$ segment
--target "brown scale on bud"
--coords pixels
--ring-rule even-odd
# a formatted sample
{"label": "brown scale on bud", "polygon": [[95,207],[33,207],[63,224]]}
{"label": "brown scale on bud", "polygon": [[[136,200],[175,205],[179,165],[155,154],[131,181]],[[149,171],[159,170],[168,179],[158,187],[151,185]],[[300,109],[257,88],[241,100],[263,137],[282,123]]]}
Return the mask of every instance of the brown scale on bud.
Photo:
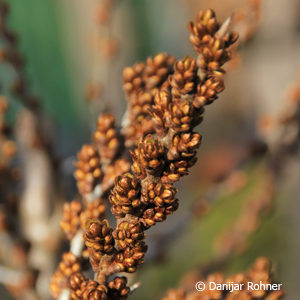
{"label": "brown scale on bud", "polygon": [[166,207],[170,205],[176,201],[176,197],[177,189],[176,189],[170,184],[154,183],[152,183],[148,185],[146,189],[143,193],[142,201],[146,204],[154,204],[155,206],[162,207]]}
{"label": "brown scale on bud", "polygon": [[117,229],[113,232],[113,236],[118,245],[121,249],[125,249],[127,247],[133,247],[136,243],[136,242],[141,240],[145,238],[144,229],[142,224],[138,221],[133,220],[131,221],[123,221],[118,225]]}
{"label": "brown scale on bud", "polygon": [[171,72],[176,59],[175,58],[174,56],[169,55],[165,53],[159,53],[153,58],[149,57],[147,58],[145,67],[144,74],[145,89],[149,91],[157,87],[163,83]]}
{"label": "brown scale on bud", "polygon": [[50,286],[51,293],[56,299],[63,289],[69,287],[69,278],[74,274],[81,271],[81,265],[79,260],[73,253],[69,252],[63,254],[62,259],[56,271],[51,277]]}
{"label": "brown scale on bud", "polygon": [[77,183],[79,191],[83,194],[87,194],[92,192],[94,187],[99,183],[101,178],[103,174],[100,165],[100,158],[94,146],[90,145],[84,145],[78,154],[78,162],[75,164],[77,168],[75,172],[75,178],[77,179]]}
{"label": "brown scale on bud", "polygon": [[106,286],[98,283],[98,282],[93,280],[89,280],[87,285],[84,289],[82,295],[82,299],[85,300],[107,300],[107,294],[108,290]]}
{"label": "brown scale on bud", "polygon": [[117,263],[121,270],[121,271],[131,273],[136,271],[138,265],[142,264],[144,261],[143,259],[145,254],[147,250],[147,245],[142,241],[140,241],[133,246],[135,247],[128,247],[124,250],[118,253],[115,258],[115,262]]}
{"label": "brown scale on bud", "polygon": [[168,166],[168,169],[164,172],[162,177],[161,180],[163,183],[167,183],[172,184],[180,179],[180,177],[185,176],[189,174],[188,170],[195,164],[197,160],[196,153],[195,151],[189,158],[176,160],[177,161],[171,161]]}
{"label": "brown scale on bud", "polygon": [[102,220],[101,220],[93,219],[95,220],[90,220],[88,224],[87,225],[86,231],[84,235],[85,243],[87,247],[92,249],[97,252],[99,252],[102,254],[109,254],[113,251],[114,247],[114,240],[112,236],[112,232],[113,230],[106,219]]}
{"label": "brown scale on bud", "polygon": [[127,278],[125,277],[115,277],[113,280],[108,283],[108,295],[109,299],[114,300],[123,300],[127,299],[128,295],[129,295],[130,289],[127,285]]}
{"label": "brown scale on bud", "polygon": [[144,84],[142,79],[145,66],[144,63],[137,63],[132,67],[126,67],[123,71],[123,82],[124,80],[123,88],[127,95],[129,96],[135,93],[136,93],[142,89]]}
{"label": "brown scale on bud", "polygon": [[165,136],[166,135],[168,131],[168,127],[166,125],[166,120],[168,108],[171,102],[171,95],[169,91],[169,86],[168,88],[167,86],[159,90],[156,90],[154,98],[154,104],[152,108],[149,112],[152,118],[153,125],[157,134],[161,137]]}
{"label": "brown scale on bud", "polygon": [[171,128],[177,132],[185,132],[190,130],[194,127],[199,124],[200,120],[198,120],[197,115],[195,112],[194,108],[188,100],[181,100],[183,101],[176,102],[172,102],[169,107],[168,113],[167,126]]}
{"label": "brown scale on bud", "polygon": [[168,215],[172,214],[173,212],[177,210],[179,204],[178,203],[178,199],[176,199],[171,203],[162,207],[156,206],[155,206],[151,208],[147,208],[144,212],[141,218],[141,221],[146,228],[148,228],[154,225],[155,225],[155,223],[164,221]]}
{"label": "brown scale on bud", "polygon": [[110,202],[113,204],[112,209],[112,213],[118,218],[123,218],[126,214],[131,213],[140,206],[140,185],[138,181],[132,173],[126,173],[122,175],[115,178],[115,185],[113,189],[109,198]]}
{"label": "brown scale on bud", "polygon": [[216,76],[214,77],[208,78],[203,84],[199,84],[197,87],[197,91],[193,100],[193,104],[195,108],[199,109],[205,106],[206,105],[210,104],[218,98],[218,94],[222,92],[224,89],[224,82],[222,76]]}
{"label": "brown scale on bud", "polygon": [[70,240],[74,237],[78,230],[80,226],[80,215],[82,211],[82,204],[78,201],[73,200],[72,202],[64,204],[63,211],[62,220],[61,218],[60,226],[63,231],[68,239]]}
{"label": "brown scale on bud", "polygon": [[92,219],[101,219],[104,217],[106,210],[106,205],[103,199],[99,198],[95,200],[87,203],[85,210],[80,214],[80,222],[82,229],[86,229],[87,223]]}
{"label": "brown scale on bud", "polygon": [[[209,74],[213,74],[219,76],[226,72],[224,70],[222,67],[230,58],[231,52],[227,48],[237,40],[237,35],[227,35],[225,36],[226,40],[222,38],[210,37],[205,47],[203,48],[202,53],[197,62],[200,69],[205,72]],[[227,41],[228,38],[228,43]]]}
{"label": "brown scale on bud", "polygon": [[225,22],[222,26],[217,22],[215,14],[213,10],[209,9],[200,12],[197,18],[196,23],[190,22],[188,27],[191,33],[190,40],[195,49],[200,55],[197,62],[199,67],[205,75],[207,80],[209,74],[221,76],[224,71],[221,66],[230,59],[230,52],[228,48],[237,40],[238,36],[235,32],[226,33],[229,22]]}
{"label": "brown scale on bud", "polygon": [[137,147],[134,151],[131,151],[131,155],[133,159],[132,170],[135,175],[140,179],[144,179],[148,173],[152,175],[159,175],[163,168],[164,164],[164,151],[165,153],[164,147],[160,144],[158,140],[151,135],[147,135],[147,136],[140,140]]}
{"label": "brown scale on bud", "polygon": [[101,158],[106,159],[110,161],[115,157],[118,151],[119,147],[119,138],[118,133],[115,126],[115,119],[113,115],[109,113],[107,113],[100,116],[97,121],[97,128],[93,136]]}
{"label": "brown scale on bud", "polygon": [[84,277],[81,273],[77,272],[78,273],[74,273],[70,278],[69,283],[71,291],[71,299],[74,300],[78,300],[82,299],[82,294],[88,283],[88,279]]}
{"label": "brown scale on bud", "polygon": [[172,92],[173,100],[178,100],[183,99],[189,94],[193,93],[195,89],[196,85],[197,75],[197,67],[195,59],[187,56],[181,60],[176,62],[174,66],[174,74],[170,78],[170,84],[172,88]]}
{"label": "brown scale on bud", "polygon": [[204,11],[200,11],[198,15],[195,23],[191,21],[188,25],[188,28],[191,33],[190,37],[190,41],[194,47],[195,50],[200,54],[206,42],[207,38],[211,37],[209,36],[214,36],[219,29],[220,27],[220,23],[218,23],[216,17],[215,13],[212,9],[208,9]]}
{"label": "brown scale on bud", "polygon": [[80,263],[78,259],[73,253],[69,252],[65,253],[64,253],[62,257],[62,261],[59,264],[58,269],[65,275],[69,277],[76,272],[78,272],[81,268]]}
{"label": "brown scale on bud", "polygon": [[197,161],[196,152],[197,148],[200,146],[201,140],[201,135],[197,133],[180,133],[182,134],[177,134],[173,137],[171,146],[167,154],[167,157],[169,161],[168,167],[165,170],[161,179],[162,182],[171,184],[179,180],[181,176],[188,175],[188,169],[194,165]]}
{"label": "brown scale on bud", "polygon": [[171,146],[167,154],[167,158],[171,161],[181,159],[185,159],[187,160],[195,156],[197,148],[199,148],[201,141],[201,135],[197,133],[180,133],[182,134],[177,134],[173,137]]}
{"label": "brown scale on bud", "polygon": [[153,58],[148,58],[145,64],[139,64],[129,67],[124,70],[124,86],[130,106],[128,113],[129,124],[123,128],[122,132],[125,137],[125,143],[126,147],[131,147],[143,136],[150,133],[154,133],[154,126],[149,111],[153,105],[154,95],[156,88],[160,88],[163,83],[167,80],[168,76],[172,73],[173,65],[175,61],[174,57],[164,53],[159,53]]}

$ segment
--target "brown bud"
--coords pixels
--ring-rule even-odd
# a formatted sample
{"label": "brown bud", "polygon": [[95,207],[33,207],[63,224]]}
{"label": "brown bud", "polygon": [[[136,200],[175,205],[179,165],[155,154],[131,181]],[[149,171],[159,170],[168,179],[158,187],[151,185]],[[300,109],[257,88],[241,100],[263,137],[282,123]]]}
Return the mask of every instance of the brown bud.
{"label": "brown bud", "polygon": [[130,289],[127,285],[127,278],[125,277],[115,277],[113,280],[108,283],[108,293],[109,299],[114,300],[123,300],[127,299],[128,295],[129,295]]}
{"label": "brown bud", "polygon": [[158,184],[152,183],[147,186],[146,191],[143,192],[143,194],[142,201],[147,204],[154,204],[157,206],[162,207],[167,206],[171,204],[176,200],[175,196],[177,191],[172,185],[168,184],[156,183]]}
{"label": "brown bud", "polygon": [[113,214],[117,217],[124,217],[127,213],[131,213],[134,209],[140,206],[140,185],[137,179],[130,173],[126,173],[117,177],[115,180],[115,185],[113,189],[109,198],[110,201],[113,205],[112,210]]}
{"label": "brown bud", "polygon": [[84,289],[82,295],[82,299],[85,300],[107,300],[107,294],[108,290],[106,286],[99,283],[93,280],[89,280],[88,284],[87,285]]}
{"label": "brown bud", "polygon": [[138,265],[144,262],[143,258],[147,250],[147,248],[146,244],[142,241],[140,241],[132,247],[128,247],[124,250],[117,254],[115,259],[116,263],[120,266],[121,270],[127,272],[131,273],[136,271]]}
{"label": "brown bud", "polygon": [[143,78],[145,82],[145,86],[146,90],[151,90],[157,87],[167,78],[171,71],[174,63],[175,61],[175,57],[167,54],[165,53],[159,53],[153,58],[149,57],[146,62],[144,75]]}
{"label": "brown bud", "polygon": [[178,199],[176,199],[171,203],[162,207],[156,206],[152,208],[147,208],[144,212],[142,216],[141,221],[146,228],[148,228],[152,226],[157,222],[161,222],[165,220],[167,216],[177,210],[178,206]]}
{"label": "brown bud", "polygon": [[168,118],[168,126],[172,128],[177,132],[183,132],[191,130],[196,124],[195,125],[194,114],[194,109],[190,102],[186,100],[183,100],[183,101],[171,103],[169,107]]}
{"label": "brown bud", "polygon": [[130,222],[126,221],[121,222],[113,233],[113,236],[115,240],[120,248],[124,249],[127,247],[133,247],[136,243],[138,241],[144,239],[145,235],[144,233],[142,224],[140,222],[131,220]]}
{"label": "brown bud", "polygon": [[184,99],[184,97],[193,92],[195,88],[196,84],[197,74],[197,68],[196,61],[192,58],[186,56],[181,60],[176,62],[174,68],[175,69],[174,73],[170,78],[170,82],[172,89],[172,95],[174,100]]}
{"label": "brown bud", "polygon": [[98,119],[97,124],[97,128],[94,134],[94,140],[98,149],[101,158],[109,160],[113,159],[117,153],[120,144],[119,139],[118,133],[115,127],[115,117],[111,114],[107,113],[102,115]]}
{"label": "brown bud", "polygon": [[74,300],[78,300],[82,299],[82,294],[88,283],[88,279],[84,277],[81,273],[77,272],[78,273],[75,273],[71,276],[69,281],[71,290],[71,299]]}
{"label": "brown bud", "polygon": [[108,221],[105,219],[101,221],[96,219],[89,221],[84,237],[86,246],[89,248],[91,248],[97,252],[100,252],[104,254],[108,254],[112,252],[114,244],[114,240],[112,236],[112,229],[109,225]]}
{"label": "brown bud", "polygon": [[152,175],[158,175],[161,171],[164,165],[164,148],[157,139],[154,139],[152,135],[148,135],[139,141],[138,146],[135,150],[130,153],[133,158],[133,164],[132,169],[134,173],[138,178],[142,179],[146,177],[147,172]]}
{"label": "brown bud", "polygon": [[78,201],[73,200],[72,202],[64,204],[63,211],[62,219],[60,223],[60,227],[64,232],[69,240],[71,240],[77,232],[80,226],[80,219],[79,217],[82,210],[82,206],[80,202]]}
{"label": "brown bud", "polygon": [[55,297],[57,298],[63,289],[69,287],[69,280],[72,275],[79,272],[81,269],[81,265],[79,260],[73,253],[69,252],[63,254],[62,259],[57,268],[56,272],[52,275],[50,285],[51,294]]}
{"label": "brown bud", "polygon": [[75,172],[75,177],[77,180],[77,184],[80,191],[83,194],[91,193],[96,184],[97,184],[102,176],[102,171],[100,167],[100,158],[94,146],[90,145],[84,145],[78,154],[78,162],[75,164],[77,168]]}

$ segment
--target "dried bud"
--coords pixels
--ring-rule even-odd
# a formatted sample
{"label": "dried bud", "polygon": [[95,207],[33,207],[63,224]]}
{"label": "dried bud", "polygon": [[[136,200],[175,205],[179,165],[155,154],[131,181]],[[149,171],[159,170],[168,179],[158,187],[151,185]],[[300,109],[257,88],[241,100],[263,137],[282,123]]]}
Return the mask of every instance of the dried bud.
{"label": "dried bud", "polygon": [[164,172],[162,177],[161,180],[163,183],[167,183],[172,184],[177,181],[178,181],[180,177],[188,175],[188,169],[193,166],[196,162],[197,161],[196,152],[193,154],[194,155],[184,159],[180,159],[176,161],[171,161],[168,166],[168,169]]}
{"label": "dried bud", "polygon": [[174,69],[175,69],[174,73],[170,78],[170,82],[172,89],[172,95],[174,100],[184,99],[184,97],[191,93],[195,90],[197,75],[197,68],[196,61],[192,58],[187,56],[175,63]]}
{"label": "dried bud", "polygon": [[126,147],[132,147],[136,142],[138,140],[145,135],[150,133],[154,133],[154,124],[150,115],[149,112],[153,103],[154,95],[156,88],[160,88],[167,79],[168,75],[171,74],[175,58],[166,54],[161,53],[152,58],[148,58],[145,65],[141,64],[134,65],[132,68],[126,68],[124,71],[124,82],[125,80],[124,88],[127,93],[127,97],[130,104],[128,114],[128,123],[122,130],[122,132],[125,137],[125,143]]}
{"label": "dried bud", "polygon": [[197,17],[196,23],[192,22],[190,22],[188,27],[191,33],[190,37],[190,41],[198,53],[201,53],[202,48],[205,44],[206,40],[209,36],[214,36],[220,27],[220,25],[217,21],[216,18],[215,13],[212,9],[208,9],[204,11],[200,11]]}
{"label": "dried bud", "polygon": [[143,263],[144,261],[143,259],[145,254],[147,250],[147,248],[146,244],[142,241],[140,241],[132,247],[128,247],[123,251],[117,254],[115,260],[117,264],[118,264],[122,271],[131,273],[136,271],[138,265]]}
{"label": "dried bud", "polygon": [[82,294],[88,283],[88,279],[84,277],[81,273],[77,272],[78,273],[75,273],[71,276],[69,281],[71,290],[71,299],[74,300],[78,300],[82,299]]}
{"label": "dried bud", "polygon": [[79,260],[73,253],[69,252],[63,254],[62,259],[55,273],[52,275],[50,285],[51,294],[53,295],[56,299],[63,289],[69,287],[69,279],[73,274],[78,273],[81,269],[80,261]]}
{"label": "dried bud", "polygon": [[199,68],[205,72],[216,75],[223,75],[221,74],[225,72],[222,68],[222,67],[230,58],[231,53],[227,49],[225,41],[221,38],[221,39],[214,37],[210,37],[206,45],[202,50],[202,55],[198,60],[198,64]]}
{"label": "dried bud", "polygon": [[80,214],[82,210],[82,206],[80,202],[74,200],[73,202],[67,203],[64,204],[63,211],[62,219],[60,223],[60,227],[64,232],[69,240],[71,240],[77,232],[80,226]]}
{"label": "dried bud", "polygon": [[117,153],[119,146],[119,139],[117,131],[115,127],[115,119],[113,115],[108,113],[102,115],[98,118],[96,131],[94,134],[94,140],[99,151],[100,157],[108,160],[112,160],[115,156]]}
{"label": "dried bud", "polygon": [[222,76],[216,76],[214,77],[208,78],[203,84],[199,84],[197,87],[197,91],[194,98],[193,103],[194,107],[198,109],[199,109],[206,105],[210,104],[218,98],[218,94],[222,92],[224,89],[224,84]]}
{"label": "dried bud", "polygon": [[106,286],[99,283],[93,280],[89,280],[88,284],[87,285],[84,289],[82,295],[82,299],[85,300],[107,300],[107,294],[108,290]]}
{"label": "dried bud", "polygon": [[152,117],[152,119],[155,130],[158,134],[158,135],[162,137],[166,135],[168,129],[166,126],[166,121],[167,111],[169,106],[171,102],[171,97],[170,92],[168,88],[164,88],[160,90],[155,91],[154,104],[150,112],[149,112]]}
{"label": "dried bud", "polygon": [[152,208],[149,208],[145,210],[142,216],[141,221],[146,228],[148,228],[152,226],[157,222],[161,222],[165,220],[167,216],[177,210],[178,206],[178,199],[175,199],[171,204],[160,207],[156,206]]}
{"label": "dried bud", "polygon": [[144,239],[145,235],[144,233],[142,224],[138,221],[132,221],[134,220],[130,221],[124,221],[119,224],[117,228],[113,233],[113,236],[115,240],[120,248],[124,249],[127,247],[133,247],[136,243],[138,241]]}
{"label": "dried bud", "polygon": [[123,300],[127,299],[128,295],[129,295],[130,289],[127,285],[127,278],[125,277],[115,277],[113,280],[108,283],[108,293],[109,299],[114,300]]}
{"label": "dried bud", "polygon": [[64,275],[68,276],[68,277],[77,272],[81,269],[79,260],[78,259],[73,253],[69,252],[65,253],[64,253],[62,257],[62,261],[59,264],[59,270],[61,270]]}
{"label": "dried bud", "polygon": [[117,177],[115,180],[115,185],[113,189],[109,198],[110,201],[113,205],[112,210],[113,214],[117,217],[124,217],[127,213],[131,213],[136,208],[140,206],[140,185],[137,179],[130,173],[126,173]]}
{"label": "dried bud", "polygon": [[101,221],[96,219],[94,219],[89,222],[87,226],[87,229],[84,236],[86,246],[93,249],[94,251],[99,252],[106,254],[108,254],[112,252],[114,247],[114,240],[112,236],[112,230],[113,230],[109,225],[108,221],[105,219]]}
{"label": "dried bud", "polygon": [[[200,55],[197,62],[199,67],[202,71],[204,77],[208,78],[207,74],[211,74],[219,76],[224,72],[222,65],[230,59],[230,52],[228,48],[237,40],[238,36],[235,32],[226,33],[228,25],[226,22],[222,27],[216,20],[215,13],[210,9],[203,12],[201,11],[198,16],[196,23],[190,22],[189,29],[191,33],[190,40],[194,47],[194,48]],[[204,79],[200,73],[200,80]]]}
{"label": "dried bud", "polygon": [[80,191],[83,194],[91,193],[93,189],[99,181],[102,176],[102,171],[100,167],[100,159],[99,155],[93,145],[84,145],[78,154],[78,161],[76,164],[77,169],[75,172],[75,177],[77,180],[77,184]]}
{"label": "dried bud", "polygon": [[169,107],[168,118],[168,127],[174,128],[173,129],[177,132],[183,132],[191,130],[193,127],[197,125],[195,122],[194,113],[194,109],[193,107],[188,100],[182,100],[184,101],[176,102],[172,102]]}
{"label": "dried bud", "polygon": [[200,146],[201,140],[201,135],[197,133],[180,133],[182,134],[177,134],[173,137],[172,144],[167,154],[167,158],[172,161],[172,160],[183,159],[190,159],[190,158],[195,156],[195,150]]}
{"label": "dried bud", "polygon": [[163,207],[168,206],[173,203],[176,199],[175,196],[177,191],[172,185],[168,184],[157,183],[157,184],[152,183],[147,186],[146,190],[143,194],[142,201],[146,204],[155,204],[156,206]]}
{"label": "dried bud", "polygon": [[135,150],[130,153],[133,158],[133,162],[132,169],[134,173],[138,178],[142,179],[146,177],[147,172],[152,175],[158,175],[161,171],[164,165],[164,148],[157,139],[154,139],[152,135],[148,135],[139,141],[138,146]]}
{"label": "dried bud", "polygon": [[149,57],[146,62],[144,74],[143,78],[145,83],[145,88],[149,91],[159,86],[167,78],[171,71],[175,61],[176,60],[174,56],[169,55],[165,53],[159,53],[153,58]]}
{"label": "dried bud", "polygon": [[132,67],[126,67],[123,72],[123,79],[124,83],[123,88],[125,92],[129,95],[136,93],[142,89],[143,85],[142,75],[145,67],[143,63],[137,63]]}

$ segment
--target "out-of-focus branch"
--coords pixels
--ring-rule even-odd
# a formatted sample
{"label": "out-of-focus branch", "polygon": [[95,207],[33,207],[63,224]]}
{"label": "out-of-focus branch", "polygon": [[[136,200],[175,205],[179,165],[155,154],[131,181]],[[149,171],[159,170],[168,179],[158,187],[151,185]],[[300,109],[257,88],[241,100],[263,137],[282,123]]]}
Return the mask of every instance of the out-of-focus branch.
{"label": "out-of-focus branch", "polygon": [[109,110],[111,105],[110,102],[111,101],[109,92],[110,92],[109,88],[111,85],[111,80],[110,75],[111,71],[111,67],[118,52],[117,40],[112,36],[112,24],[114,13],[120,1],[121,0],[97,0],[95,9],[93,10],[95,23],[91,38],[92,42],[92,53],[91,57],[92,61],[92,72],[90,81],[86,87],[86,98],[90,103],[90,112],[95,111],[95,106],[97,113]]}
{"label": "out-of-focus branch", "polygon": [[24,110],[19,117],[17,129],[17,138],[19,145],[23,166],[24,188],[19,208],[21,220],[23,235],[31,244],[28,261],[31,267],[39,271],[39,276],[37,280],[36,287],[39,294],[42,299],[49,299],[48,286],[49,280],[54,268],[55,262],[55,251],[61,236],[57,223],[60,218],[60,214],[61,206],[54,187],[54,176],[52,163],[40,137],[38,127],[39,125],[36,116],[28,110]]}

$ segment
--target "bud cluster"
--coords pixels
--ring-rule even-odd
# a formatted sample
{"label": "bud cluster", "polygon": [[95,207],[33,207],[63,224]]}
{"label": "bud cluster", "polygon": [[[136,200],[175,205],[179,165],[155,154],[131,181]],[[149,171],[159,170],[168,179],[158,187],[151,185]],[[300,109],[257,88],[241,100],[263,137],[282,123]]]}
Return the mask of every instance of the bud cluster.
{"label": "bud cluster", "polygon": [[139,141],[137,148],[132,151],[131,154],[133,160],[132,169],[134,174],[140,179],[144,179],[147,175],[147,174],[156,175],[156,176],[160,174],[164,166],[164,159],[165,161],[164,155],[165,151],[163,146],[159,143],[160,142],[151,135],[148,135]]}
{"label": "bud cluster", "polygon": [[[212,10],[208,10],[200,13],[196,22],[189,25],[191,33],[190,39],[199,56],[196,60],[187,56],[175,62],[174,57],[164,54],[159,54],[143,63],[139,63],[125,69],[123,73],[124,87],[129,104],[120,135],[116,130],[114,117],[110,114],[102,115],[98,120],[97,129],[94,135],[95,146],[85,145],[78,155],[77,170],[75,174],[80,192],[84,195],[92,192],[96,185],[101,182],[101,190],[109,199],[112,206],[111,210],[117,220],[117,226],[114,230],[103,217],[105,206],[100,199],[87,205],[86,209],[82,212],[74,210],[73,214],[76,220],[76,227],[80,223],[84,230],[85,249],[95,273],[95,281],[86,279],[78,273],[71,278],[72,295],[74,299],[126,299],[129,292],[126,279],[118,276],[109,282],[109,276],[119,272],[135,272],[138,266],[143,263],[147,247],[144,241],[145,231],[158,222],[162,222],[178,208],[179,203],[176,197],[177,190],[172,186],[180,177],[188,174],[188,169],[196,163],[196,151],[201,142],[201,135],[192,131],[202,120],[205,105],[210,104],[223,89],[223,65],[230,57],[229,47],[236,41],[236,34],[226,33],[229,27],[218,23]],[[132,147],[129,152],[132,159],[131,167],[126,157],[120,150]],[[66,215],[65,224],[69,220]]]}
{"label": "bud cluster", "polygon": [[153,58],[148,58],[145,64],[141,63],[137,63],[132,67],[128,67],[124,69],[123,76],[124,83],[123,87],[126,93],[129,104],[128,119],[129,123],[122,129],[126,139],[125,143],[127,147],[133,146],[137,140],[145,134],[154,132],[153,123],[149,114],[149,110],[153,104],[155,89],[160,87],[165,81],[171,73],[173,69],[173,65],[175,61],[174,57],[164,53],[159,53]]}
{"label": "bud cluster", "polygon": [[63,289],[69,287],[69,280],[72,275],[80,271],[81,269],[81,265],[79,260],[73,253],[69,252],[63,254],[62,259],[55,273],[52,275],[50,285],[50,289],[53,296],[53,297],[57,298]]}
{"label": "bud cluster", "polygon": [[99,154],[101,158],[111,161],[116,155],[118,151],[119,147],[119,138],[118,133],[115,127],[115,119],[113,115],[109,113],[107,113],[99,116],[97,123],[97,128],[94,134],[94,140],[98,149]]}
{"label": "bud cluster", "polygon": [[99,183],[101,178],[103,174],[102,169],[101,171],[100,157],[95,147],[91,145],[84,145],[78,154],[78,162],[75,163],[77,168],[75,172],[75,178],[77,179],[77,183],[79,191],[84,195],[92,192],[95,186]]}
{"label": "bud cluster", "polygon": [[122,175],[117,177],[116,178],[114,187],[109,198],[109,199],[112,204],[112,211],[114,215],[118,218],[123,218],[126,214],[133,213],[140,205],[140,183],[132,173],[126,173]]}
{"label": "bud cluster", "polygon": [[63,231],[68,239],[70,240],[74,237],[78,230],[80,226],[80,215],[82,211],[82,205],[79,201],[73,200],[72,202],[64,204],[63,211],[62,220],[61,218],[60,226]]}
{"label": "bud cluster", "polygon": [[92,249],[96,252],[100,252],[102,254],[108,254],[112,252],[114,247],[114,241],[112,237],[112,230],[113,230],[109,225],[108,221],[106,219],[102,220],[99,220],[95,219],[88,222],[86,230],[84,237],[86,246]]}

